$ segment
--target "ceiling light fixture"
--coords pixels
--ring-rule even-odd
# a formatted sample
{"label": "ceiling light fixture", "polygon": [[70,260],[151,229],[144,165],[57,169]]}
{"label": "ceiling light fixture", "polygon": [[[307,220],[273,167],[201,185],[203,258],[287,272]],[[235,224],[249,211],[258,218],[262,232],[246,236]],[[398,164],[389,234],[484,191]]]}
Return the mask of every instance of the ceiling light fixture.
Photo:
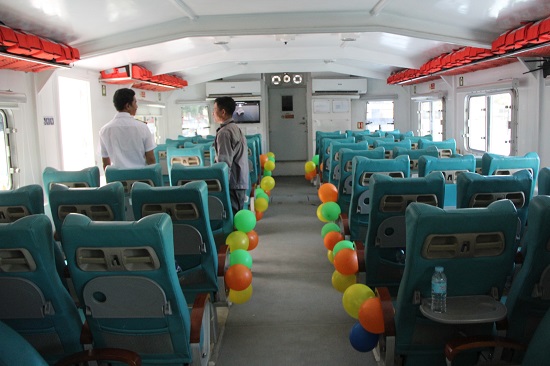
{"label": "ceiling light fixture", "polygon": [[341,33],[340,35],[341,41],[345,42],[356,41],[358,37],[359,39],[359,34],[357,33]]}
{"label": "ceiling light fixture", "polygon": [[283,78],[283,82],[285,83],[289,83],[291,81],[291,77],[287,74],[284,74]]}
{"label": "ceiling light fixture", "polygon": [[229,44],[230,38],[229,36],[223,36],[219,37],[215,37],[213,43],[216,45],[225,45]]}
{"label": "ceiling light fixture", "polygon": [[198,19],[198,17],[190,7],[182,0],[172,0],[173,2],[174,3],[186,14],[189,19],[194,20]]}

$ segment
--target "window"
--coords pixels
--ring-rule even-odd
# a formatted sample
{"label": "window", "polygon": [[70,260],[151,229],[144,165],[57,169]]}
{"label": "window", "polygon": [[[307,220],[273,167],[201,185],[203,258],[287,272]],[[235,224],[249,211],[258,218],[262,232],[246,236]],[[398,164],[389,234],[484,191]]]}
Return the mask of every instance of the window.
{"label": "window", "polygon": [[156,143],[159,144],[160,137],[158,131],[158,125],[160,118],[160,116],[143,115],[139,114],[141,115],[136,115],[134,118],[147,124],[147,126],[149,129],[154,138]]}
{"label": "window", "polygon": [[182,113],[182,136],[190,137],[198,135],[205,136],[209,134],[210,130],[210,109],[208,104],[187,104],[181,107]]}
{"label": "window", "polygon": [[80,170],[84,168],[96,165],[95,161],[93,139],[90,97],[90,86],[89,81],[64,77],[58,77],[58,83],[62,152],[62,168],[65,170]]}
{"label": "window", "polygon": [[474,151],[494,153],[507,156],[511,154],[512,143],[512,138],[513,100],[514,94],[512,90],[507,92],[491,93],[475,95],[470,95],[466,97],[466,141],[468,149]]}
{"label": "window", "polygon": [[420,136],[432,135],[434,141],[443,141],[444,113],[445,101],[443,98],[436,100],[428,100],[420,101],[416,104],[418,105],[419,131]]}
{"label": "window", "polygon": [[11,170],[11,157],[10,148],[8,119],[9,113],[3,110],[0,110],[0,190],[9,190],[13,188],[13,182]]}
{"label": "window", "polygon": [[366,118],[369,131],[370,130],[375,130],[390,131],[394,130],[394,101],[367,101],[367,109]]}

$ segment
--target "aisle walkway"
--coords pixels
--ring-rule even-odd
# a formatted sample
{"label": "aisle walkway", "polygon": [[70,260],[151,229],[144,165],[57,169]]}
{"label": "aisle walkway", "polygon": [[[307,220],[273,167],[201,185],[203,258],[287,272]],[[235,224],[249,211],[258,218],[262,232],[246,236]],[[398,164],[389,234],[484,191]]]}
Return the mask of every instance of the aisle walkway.
{"label": "aisle walkway", "polygon": [[260,238],[258,247],[251,252],[253,259],[253,296],[249,302],[241,305],[232,305],[222,334],[222,338],[212,358],[211,365],[223,366],[244,365],[376,365],[372,353],[359,353],[352,348],[348,338],[350,329],[355,322],[344,310],[342,304],[342,294],[332,288],[331,277],[334,269],[327,258],[320,233],[323,224],[316,218],[316,210],[320,202],[317,196],[317,190],[301,177],[276,177],[276,185],[272,195],[272,201],[262,220],[258,222],[256,229]]}

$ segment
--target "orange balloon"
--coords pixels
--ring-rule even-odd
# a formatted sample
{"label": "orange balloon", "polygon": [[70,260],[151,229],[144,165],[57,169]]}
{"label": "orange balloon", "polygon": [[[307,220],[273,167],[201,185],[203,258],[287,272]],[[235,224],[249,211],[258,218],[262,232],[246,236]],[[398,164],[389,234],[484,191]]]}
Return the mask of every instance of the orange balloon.
{"label": "orange balloon", "polygon": [[359,309],[359,321],[362,327],[367,331],[374,334],[382,334],[385,330],[383,318],[383,314],[381,302],[378,297],[374,297],[366,300],[362,304]]}
{"label": "orange balloon", "polygon": [[260,162],[262,169],[264,166],[265,162],[269,161],[268,160],[268,156],[265,154],[261,154],[260,157]]}
{"label": "orange balloon", "polygon": [[263,217],[263,212],[257,211],[255,211],[256,219],[258,221],[260,221]]}
{"label": "orange balloon", "polygon": [[305,179],[307,180],[311,180],[315,178],[316,174],[317,174],[315,170],[307,173],[305,173]]}
{"label": "orange balloon", "polygon": [[242,264],[234,264],[226,271],[225,276],[225,282],[230,289],[237,291],[241,291],[246,289],[252,282],[252,273],[249,268]]}
{"label": "orange balloon", "polygon": [[338,198],[338,190],[336,186],[334,184],[330,183],[325,183],[320,186],[320,187],[318,191],[318,195],[320,199],[323,203],[328,202],[336,202]]}
{"label": "orange balloon", "polygon": [[253,230],[250,230],[250,231],[246,233],[249,239],[249,242],[248,251],[250,251],[256,248],[258,244],[259,240],[258,234]]}
{"label": "orange balloon", "polygon": [[345,239],[344,238],[344,237],[340,232],[336,231],[332,231],[328,233],[327,233],[323,239],[324,243],[324,245],[328,250],[332,251],[335,245],[339,242]]}
{"label": "orange balloon", "polygon": [[339,251],[334,257],[334,266],[337,271],[344,275],[351,275],[357,273],[359,269],[359,266],[356,251],[348,248],[344,248]]}

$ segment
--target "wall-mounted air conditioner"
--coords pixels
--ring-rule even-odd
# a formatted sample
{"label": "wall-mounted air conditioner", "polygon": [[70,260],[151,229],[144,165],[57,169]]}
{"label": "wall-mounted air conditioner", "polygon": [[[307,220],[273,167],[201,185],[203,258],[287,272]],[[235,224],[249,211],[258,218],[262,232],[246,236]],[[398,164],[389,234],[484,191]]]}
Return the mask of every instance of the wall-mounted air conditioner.
{"label": "wall-mounted air conditioner", "polygon": [[367,79],[363,78],[352,78],[348,79],[312,79],[312,91],[314,95],[322,95],[326,94],[335,95],[344,95],[365,94],[367,91]]}
{"label": "wall-mounted air conditioner", "polygon": [[210,82],[206,83],[206,94],[208,98],[213,98],[221,96],[242,97],[261,96],[261,83],[258,79],[254,81],[230,81]]}

